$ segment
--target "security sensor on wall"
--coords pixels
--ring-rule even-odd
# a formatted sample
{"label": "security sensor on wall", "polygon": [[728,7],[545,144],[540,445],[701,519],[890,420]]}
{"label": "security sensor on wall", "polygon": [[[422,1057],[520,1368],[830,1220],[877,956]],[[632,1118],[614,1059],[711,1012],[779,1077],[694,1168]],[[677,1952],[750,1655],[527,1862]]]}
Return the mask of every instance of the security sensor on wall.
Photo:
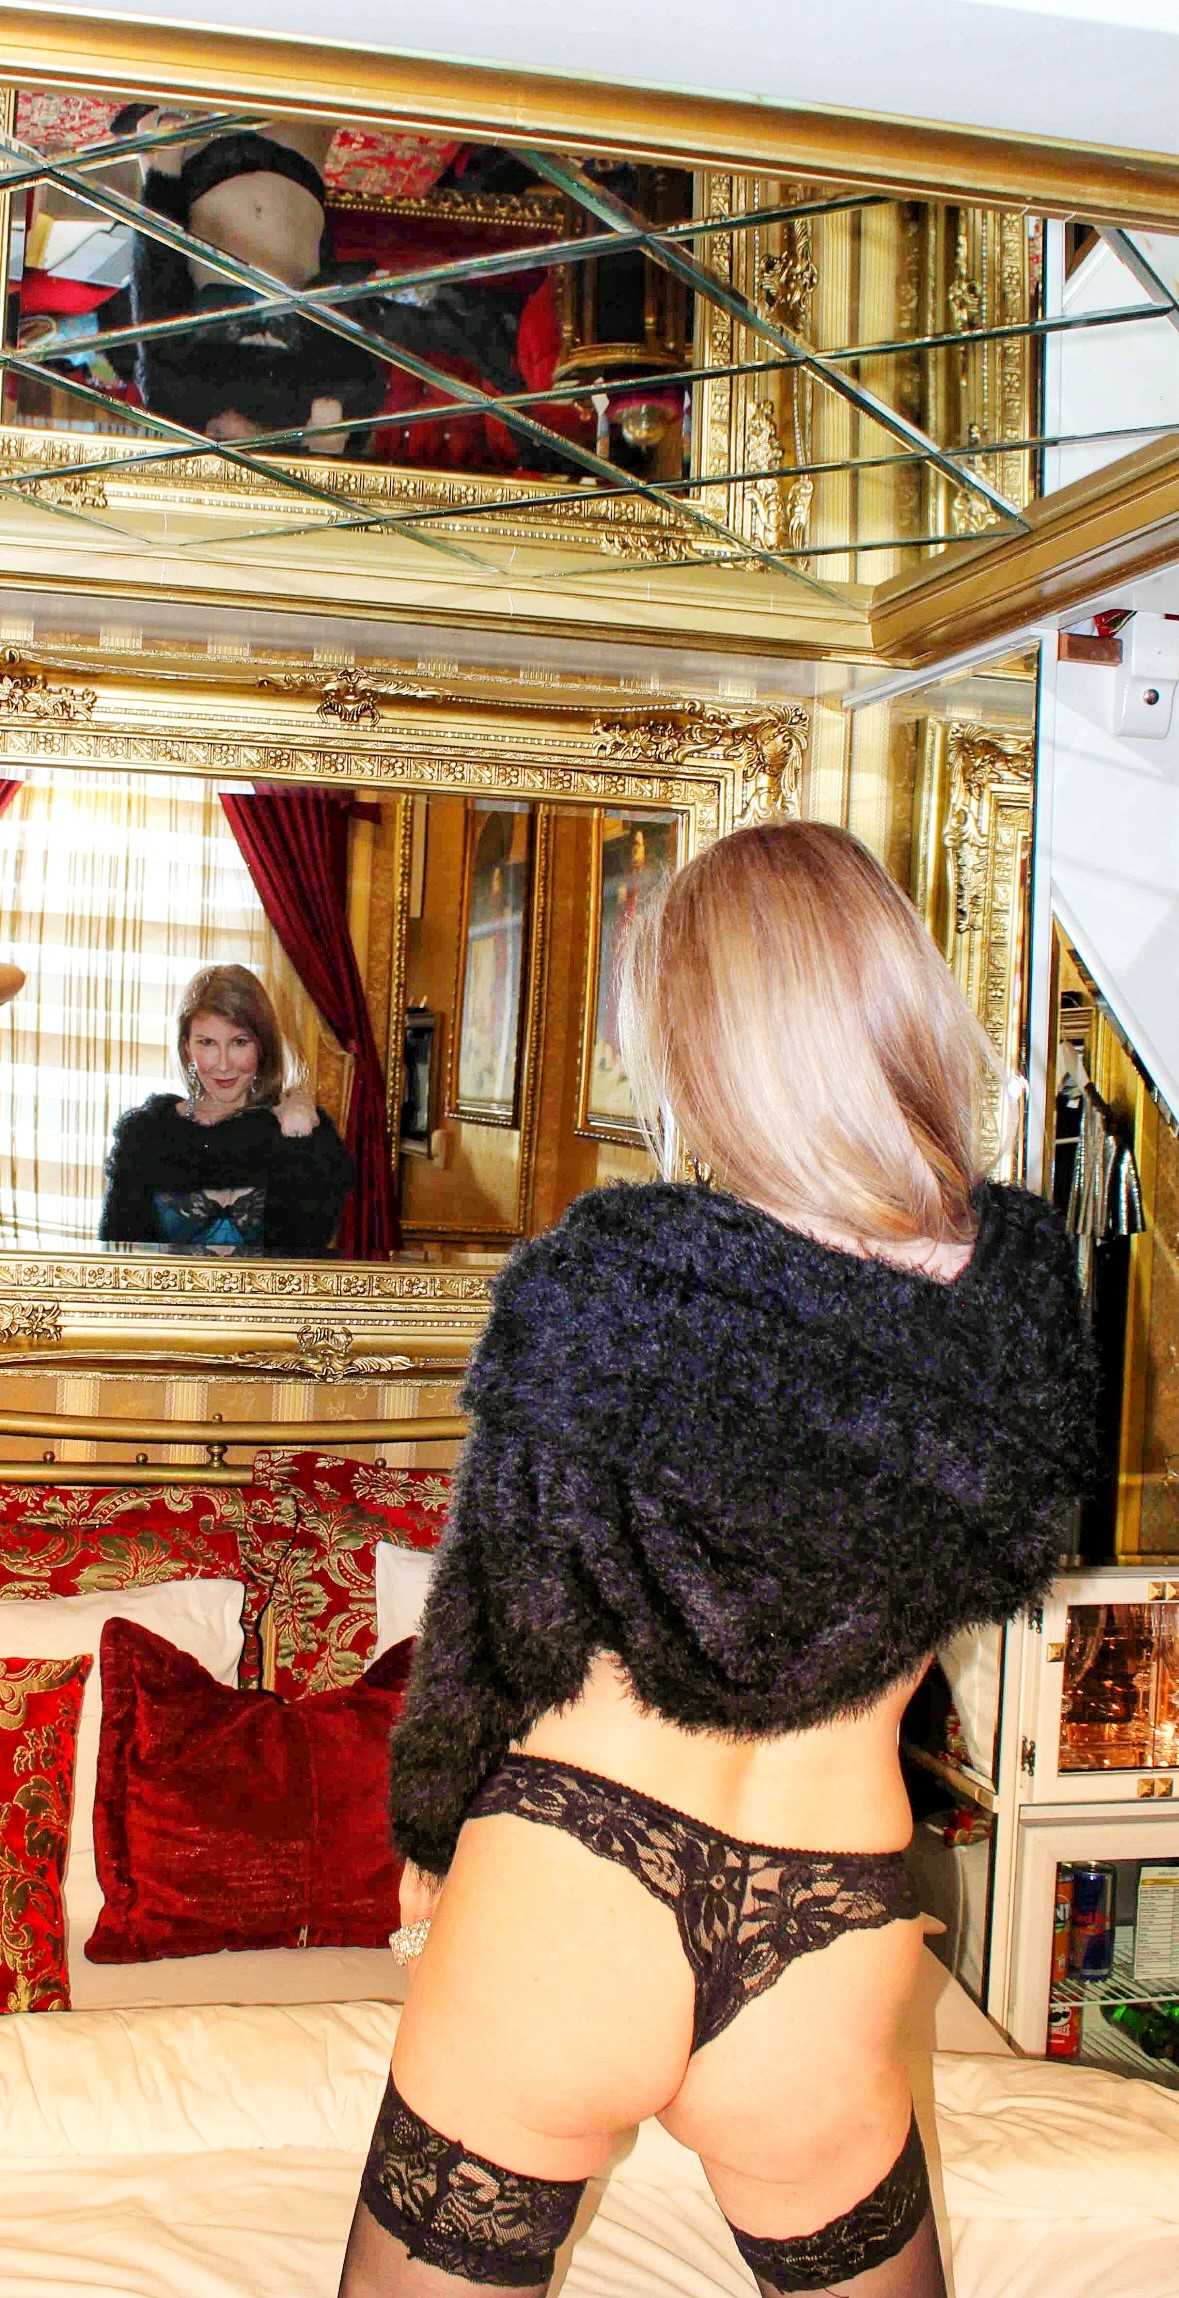
{"label": "security sensor on wall", "polygon": [[1136,612],[1122,630],[1123,660],[1116,673],[1115,728],[1122,734],[1138,738],[1162,739],[1170,732],[1176,687],[1179,682],[1179,620],[1163,614]]}

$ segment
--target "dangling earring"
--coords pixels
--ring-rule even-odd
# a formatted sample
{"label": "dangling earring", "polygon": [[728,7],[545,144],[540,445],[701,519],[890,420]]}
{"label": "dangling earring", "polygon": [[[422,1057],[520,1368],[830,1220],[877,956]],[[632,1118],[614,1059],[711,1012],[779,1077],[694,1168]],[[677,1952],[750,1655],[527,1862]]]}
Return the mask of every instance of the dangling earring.
{"label": "dangling earring", "polygon": [[188,1062],[183,1065],[185,1078],[189,1089],[187,1112],[189,1119],[195,1118],[197,1101],[200,1097],[200,1087],[199,1076],[194,1063]]}

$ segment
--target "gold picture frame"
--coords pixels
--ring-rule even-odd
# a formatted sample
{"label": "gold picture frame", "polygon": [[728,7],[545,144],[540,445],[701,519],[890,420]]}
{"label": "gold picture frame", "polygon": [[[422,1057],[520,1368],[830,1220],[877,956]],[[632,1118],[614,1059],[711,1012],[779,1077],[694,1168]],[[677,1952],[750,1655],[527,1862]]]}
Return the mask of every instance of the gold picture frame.
{"label": "gold picture frame", "polygon": [[617,991],[625,937],[640,901],[678,861],[678,824],[674,816],[612,813],[600,807],[595,812],[592,835],[589,904],[589,928],[583,1010],[577,1129],[582,1136],[634,1146],[642,1144],[643,1134],[630,1101],[617,1034]]}
{"label": "gold picture frame", "polygon": [[537,841],[534,810],[518,800],[467,799],[460,918],[446,1109],[449,1118],[506,1128],[515,1127],[520,1107]]}

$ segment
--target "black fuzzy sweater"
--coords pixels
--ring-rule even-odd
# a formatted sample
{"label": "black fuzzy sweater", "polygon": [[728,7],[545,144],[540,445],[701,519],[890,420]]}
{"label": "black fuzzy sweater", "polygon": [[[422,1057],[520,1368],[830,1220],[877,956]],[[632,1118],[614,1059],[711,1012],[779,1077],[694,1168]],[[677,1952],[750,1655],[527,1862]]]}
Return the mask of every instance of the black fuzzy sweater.
{"label": "black fuzzy sweater", "polygon": [[1090,1462],[1093,1374],[1069,1241],[1053,1208],[1021,1191],[985,1186],[973,1260],[950,1284],[826,1247],[730,1196],[690,1185],[648,1184],[587,1193],[554,1230],[520,1248],[497,1283],[492,1315],[465,1385],[471,1426],[393,1758],[394,1833],[402,1855],[444,1873],[474,1788],[544,1711],[574,1698],[596,1650],[618,1655],[641,1702],[681,1726],[756,1735],[803,1729],[869,1704],[960,1627],[1007,1618],[1042,1594],[1069,1539],[1069,1512]]}
{"label": "black fuzzy sweater", "polygon": [[180,1192],[265,1186],[264,1252],[313,1257],[325,1252],[335,1232],[352,1177],[352,1158],[324,1111],[310,1134],[284,1136],[273,1109],[253,1107],[206,1127],[181,1114],[175,1094],[160,1094],[123,1113],[117,1121],[105,1168],[106,1188],[98,1233],[105,1242],[161,1243],[153,1192]]}

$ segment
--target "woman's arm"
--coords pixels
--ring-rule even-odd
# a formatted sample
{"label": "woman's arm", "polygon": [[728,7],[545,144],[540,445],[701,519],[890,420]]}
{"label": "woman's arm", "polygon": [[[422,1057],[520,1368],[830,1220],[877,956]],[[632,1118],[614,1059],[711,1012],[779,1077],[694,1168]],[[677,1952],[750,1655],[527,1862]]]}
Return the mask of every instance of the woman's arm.
{"label": "woman's arm", "polygon": [[104,1170],[106,1184],[99,1226],[99,1239],[104,1242],[149,1243],[159,1242],[154,1208],[150,1118],[143,1108],[127,1110],[117,1120]]}
{"label": "woman's arm", "polygon": [[478,1567],[466,1541],[452,1533],[447,1539],[434,1580],[418,1644],[404,1716],[393,1734],[391,1800],[394,1841],[399,1855],[430,1874],[442,1877],[449,1867],[467,1804],[483,1777],[503,1758],[514,1736],[526,1726],[521,1703],[496,1665],[485,1604],[480,1600]]}
{"label": "woman's arm", "polygon": [[318,1108],[315,1123],[308,1132],[286,1132],[275,1115],[276,1138],[270,1151],[265,1222],[265,1242],[268,1250],[312,1257],[325,1251],[333,1239],[353,1176],[353,1160],[325,1112]]}
{"label": "woman's arm", "polygon": [[394,1731],[391,1800],[395,1847],[417,1868],[439,1877],[448,1870],[466,1809],[477,1787],[543,1712],[574,1699],[584,1681],[594,1646],[593,1622],[573,1576],[569,1544],[534,1473],[528,1440],[517,1424],[477,1418],[460,1463],[453,1513],[426,1609],[403,1720]]}

